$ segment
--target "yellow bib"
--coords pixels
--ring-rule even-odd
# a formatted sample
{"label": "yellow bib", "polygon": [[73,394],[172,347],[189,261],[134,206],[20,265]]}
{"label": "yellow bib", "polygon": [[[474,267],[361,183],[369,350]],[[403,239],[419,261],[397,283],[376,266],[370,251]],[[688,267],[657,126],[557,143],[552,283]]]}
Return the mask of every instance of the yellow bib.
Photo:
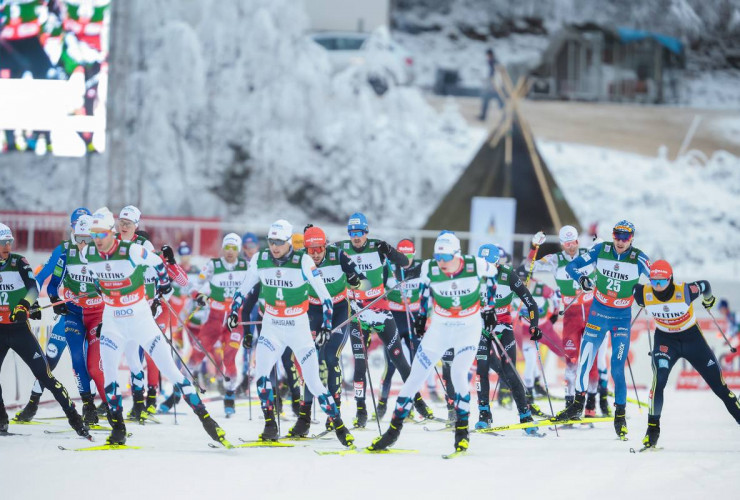
{"label": "yellow bib", "polygon": [[694,326],[696,322],[692,304],[687,302],[686,285],[683,283],[675,283],[673,296],[665,301],[658,300],[651,285],[644,286],[644,301],[646,310],[652,315],[657,324],[657,328],[667,332],[680,332],[685,331]]}

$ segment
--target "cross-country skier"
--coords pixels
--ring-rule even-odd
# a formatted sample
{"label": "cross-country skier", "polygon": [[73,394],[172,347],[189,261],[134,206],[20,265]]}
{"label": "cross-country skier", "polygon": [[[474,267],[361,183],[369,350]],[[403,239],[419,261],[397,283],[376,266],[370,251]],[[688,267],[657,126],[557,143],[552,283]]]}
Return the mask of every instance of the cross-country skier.
{"label": "cross-country skier", "polygon": [[[566,266],[566,271],[570,277],[577,281],[584,292],[594,291],[594,298],[581,344],[579,362],[576,378],[576,393],[574,401],[554,418],[560,421],[579,418],[584,407],[586,396],[586,378],[607,332],[611,333],[612,354],[611,359],[611,372],[615,387],[615,431],[620,438],[626,439],[627,430],[626,419],[626,387],[624,368],[629,350],[630,336],[631,307],[634,300],[632,292],[641,275],[648,276],[650,263],[648,256],[632,245],[635,234],[635,227],[630,221],[622,220],[613,227],[613,242],[603,242],[593,246],[587,253],[576,258]],[[587,274],[581,274],[578,270],[589,265],[595,266],[595,283]]]}
{"label": "cross-country skier", "polygon": [[664,396],[664,391],[671,369],[682,358],[688,361],[699,373],[710,388],[722,401],[733,418],[740,424],[740,403],[735,395],[727,386],[717,359],[707,343],[696,319],[692,302],[701,296],[703,306],[709,311],[716,301],[708,281],[698,281],[689,283],[675,282],[670,264],[664,260],[659,260],[650,265],[650,285],[635,285],[633,293],[636,303],[652,315],[656,323],[652,356],[653,381],[651,388],[650,408],[647,431],[642,443],[647,448],[655,448],[660,434],[660,420]]}
{"label": "cross-country skier", "polygon": [[[32,312],[31,307],[38,297],[39,293],[32,269],[24,257],[12,252],[13,236],[9,226],[0,224],[0,307],[0,368],[7,353],[10,348],[23,360],[43,387],[49,389],[64,411],[70,425],[80,436],[89,437],[88,427],[82,420],[63,385],[53,376],[39,343],[30,328],[29,319],[41,319],[40,309]],[[2,389],[0,385],[0,432],[7,432],[9,422],[2,396]]]}

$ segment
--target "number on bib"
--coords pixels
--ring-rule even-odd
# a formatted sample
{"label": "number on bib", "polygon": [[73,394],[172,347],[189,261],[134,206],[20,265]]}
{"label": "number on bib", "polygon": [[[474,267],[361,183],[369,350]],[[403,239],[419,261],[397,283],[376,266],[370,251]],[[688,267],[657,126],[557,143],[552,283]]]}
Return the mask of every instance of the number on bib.
{"label": "number on bib", "polygon": [[611,279],[613,278],[608,278],[607,281],[607,287],[606,285],[607,290],[613,291],[615,292],[619,292],[621,288],[621,282],[617,280]]}
{"label": "number on bib", "polygon": [[4,292],[0,292],[0,305],[9,305],[8,302],[8,293]]}
{"label": "number on bib", "polygon": [[276,297],[276,298],[280,300],[284,300],[284,296],[283,293],[282,288],[277,288]]}

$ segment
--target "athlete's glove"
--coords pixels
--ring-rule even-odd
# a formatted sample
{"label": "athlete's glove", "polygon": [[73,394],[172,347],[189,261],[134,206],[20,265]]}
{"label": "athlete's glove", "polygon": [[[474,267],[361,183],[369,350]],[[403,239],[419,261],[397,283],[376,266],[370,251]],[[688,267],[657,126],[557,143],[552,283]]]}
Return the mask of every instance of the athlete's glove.
{"label": "athlete's glove", "polygon": [[253,340],[253,335],[250,328],[245,328],[244,336],[242,340],[242,344],[245,349],[250,349],[252,348]]}
{"label": "athlete's glove", "polygon": [[227,328],[231,331],[238,327],[239,320],[239,316],[237,312],[231,312],[227,318],[226,322]]}
{"label": "athlete's glove", "polygon": [[360,278],[357,274],[353,273],[349,275],[347,275],[347,281],[350,287],[351,288],[356,290],[356,289],[360,288],[361,284],[362,283]]}
{"label": "athlete's glove", "polygon": [[195,301],[198,306],[202,308],[206,306],[208,297],[206,294],[200,293],[195,297]]}
{"label": "athlete's glove", "polygon": [[418,337],[424,337],[425,331],[427,321],[427,317],[421,314],[418,314],[415,319],[414,324],[414,329]]}
{"label": "athlete's glove", "polygon": [[169,298],[172,294],[173,293],[173,289],[170,281],[167,282],[158,286],[157,290],[157,294],[165,298]]}
{"label": "athlete's glove", "polygon": [[391,250],[391,246],[386,242],[384,241],[380,241],[377,245],[377,247],[380,253],[386,256],[390,255]]}
{"label": "athlete's glove", "polygon": [[28,313],[30,305],[24,298],[15,306],[11,316],[11,320],[16,323],[22,323],[28,321]]}
{"label": "athlete's glove", "polygon": [[530,336],[530,340],[534,341],[538,341],[542,338],[543,334],[539,327],[535,326],[530,326],[529,330]]}
{"label": "athlete's glove", "polygon": [[558,322],[559,317],[559,313],[555,312],[550,316],[549,320],[553,325]]}
{"label": "athlete's glove", "polygon": [[709,310],[715,305],[716,299],[713,295],[709,298],[704,298],[703,297],[702,304],[706,310]]}
{"label": "athlete's glove", "polygon": [[533,237],[531,241],[532,245],[532,247],[538,247],[545,243],[546,238],[545,234],[541,231],[538,231]]}
{"label": "athlete's glove", "polygon": [[150,306],[151,312],[153,317],[155,318],[158,316],[161,309],[161,303],[159,297],[158,297],[154,299],[153,300]]}
{"label": "athlete's glove", "polygon": [[41,308],[37,300],[35,302],[29,311],[29,318],[33,320],[41,320],[42,318],[42,313]]}
{"label": "athlete's glove", "polygon": [[316,347],[320,348],[327,343],[331,335],[331,329],[324,326],[322,326],[316,333],[314,340]]}
{"label": "athlete's glove", "polygon": [[486,338],[491,339],[491,337],[497,324],[495,310],[494,308],[484,310],[481,314],[483,319],[484,325],[484,334]]}
{"label": "athlete's glove", "polygon": [[584,292],[588,292],[593,290],[594,284],[590,277],[589,277],[585,275],[581,275],[578,279],[578,282],[581,288]]}
{"label": "athlete's glove", "polygon": [[53,304],[58,302],[62,302],[58,304],[53,305],[53,310],[55,314],[62,316],[68,314],[68,309],[66,303],[63,302],[61,300],[58,296],[50,296],[49,298],[51,303]]}
{"label": "athlete's glove", "polygon": [[102,321],[96,326],[95,330],[95,334],[97,338],[100,338],[101,334],[102,326]]}
{"label": "athlete's glove", "polygon": [[176,262],[173,249],[169,246],[165,245],[161,247],[161,251],[162,255],[167,263],[172,265],[176,264]]}

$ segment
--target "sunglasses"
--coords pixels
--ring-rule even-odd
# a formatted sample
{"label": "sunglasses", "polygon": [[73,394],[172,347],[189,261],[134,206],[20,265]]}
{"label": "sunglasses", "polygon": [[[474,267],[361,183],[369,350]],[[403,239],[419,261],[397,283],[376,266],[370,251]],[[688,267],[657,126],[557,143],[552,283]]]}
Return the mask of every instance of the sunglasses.
{"label": "sunglasses", "polygon": [[614,239],[618,240],[619,241],[628,241],[633,237],[633,233],[619,232],[614,232],[613,235]]}
{"label": "sunglasses", "polygon": [[651,285],[654,287],[663,287],[668,286],[670,280],[668,279],[650,279]]}
{"label": "sunglasses", "polygon": [[78,243],[90,244],[91,243],[93,238],[91,236],[85,235],[76,235],[74,240]]}
{"label": "sunglasses", "polygon": [[225,250],[238,251],[239,249],[240,248],[236,245],[226,245],[222,248]]}
{"label": "sunglasses", "polygon": [[0,239],[0,246],[4,246],[12,244],[14,241],[13,237],[8,239]]}
{"label": "sunglasses", "polygon": [[110,235],[111,233],[110,231],[98,232],[90,231],[90,236],[92,240],[99,239],[103,239]]}
{"label": "sunglasses", "polygon": [[131,221],[122,219],[119,219],[118,222],[119,227],[125,227],[123,228],[134,227],[135,225],[135,223]]}
{"label": "sunglasses", "polygon": [[348,233],[350,237],[357,238],[361,237],[366,234],[366,232],[362,230],[349,230]]}
{"label": "sunglasses", "polygon": [[314,247],[306,247],[306,252],[310,255],[315,255],[320,254],[324,252],[326,248],[325,246],[316,246]]}
{"label": "sunglasses", "polygon": [[432,255],[436,261],[440,261],[449,262],[453,260],[455,255],[451,254],[444,254],[436,253]]}
{"label": "sunglasses", "polygon": [[286,244],[287,242],[287,240],[277,239],[273,239],[271,238],[267,240],[269,245],[274,246],[282,246]]}

